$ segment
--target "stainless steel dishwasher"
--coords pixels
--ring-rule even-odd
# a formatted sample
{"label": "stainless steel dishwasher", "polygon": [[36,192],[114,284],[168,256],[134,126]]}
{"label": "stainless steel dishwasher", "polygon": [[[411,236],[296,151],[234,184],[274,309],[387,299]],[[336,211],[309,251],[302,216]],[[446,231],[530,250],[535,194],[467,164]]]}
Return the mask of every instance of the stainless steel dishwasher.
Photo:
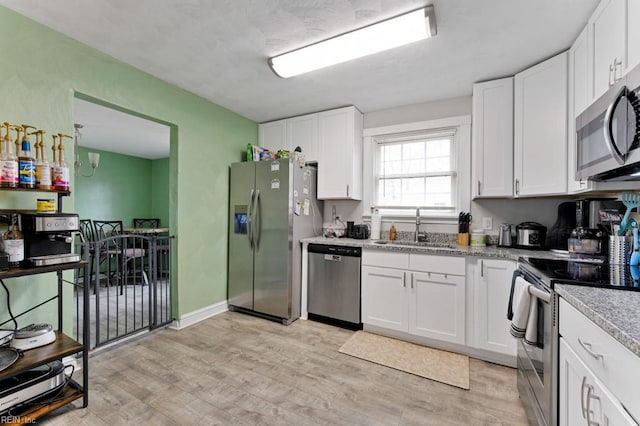
{"label": "stainless steel dishwasher", "polygon": [[316,244],[309,244],[308,249],[308,311],[310,319],[326,322],[345,327],[358,329],[362,328],[361,319],[361,285],[360,281],[361,257],[361,248]]}

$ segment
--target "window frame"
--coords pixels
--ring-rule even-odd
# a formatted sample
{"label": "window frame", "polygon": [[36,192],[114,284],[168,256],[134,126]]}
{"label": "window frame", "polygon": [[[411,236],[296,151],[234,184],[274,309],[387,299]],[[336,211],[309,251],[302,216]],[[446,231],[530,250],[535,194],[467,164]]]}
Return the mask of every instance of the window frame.
{"label": "window frame", "polygon": [[377,208],[383,217],[401,221],[415,218],[415,207],[393,209],[373,206],[376,197],[378,157],[377,150],[377,140],[386,136],[415,133],[434,133],[438,131],[454,131],[451,158],[455,175],[455,183],[452,189],[452,198],[455,204],[452,212],[444,212],[425,208],[421,210],[421,217],[432,223],[457,223],[458,211],[470,211],[471,197],[471,115],[466,115],[434,120],[401,124],[367,129],[363,129],[363,192],[362,213],[363,217],[370,217],[372,208]]}
{"label": "window frame", "polygon": [[435,129],[383,135],[377,135],[373,137],[373,163],[374,165],[372,203],[376,204],[379,191],[379,186],[382,179],[382,175],[380,159],[381,146],[386,145],[410,143],[413,141],[423,141],[432,140],[440,138],[446,138],[450,140],[449,161],[449,170],[445,172],[433,172],[426,171],[409,175],[402,174],[390,176],[388,179],[399,178],[424,177],[422,178],[433,177],[447,176],[452,178],[451,191],[451,197],[452,205],[440,208],[434,206],[386,206],[376,205],[376,208],[392,211],[398,211],[412,209],[419,207],[425,212],[425,215],[434,214],[438,211],[449,211],[453,209],[454,214],[456,207],[458,179],[456,167],[457,165],[456,156],[457,152],[456,145],[456,139],[457,127]]}

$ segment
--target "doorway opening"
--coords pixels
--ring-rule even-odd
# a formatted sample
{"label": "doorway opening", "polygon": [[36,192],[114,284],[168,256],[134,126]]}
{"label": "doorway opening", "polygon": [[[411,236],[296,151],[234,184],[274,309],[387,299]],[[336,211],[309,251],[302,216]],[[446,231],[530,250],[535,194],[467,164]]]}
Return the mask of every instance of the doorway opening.
{"label": "doorway opening", "polygon": [[172,275],[172,247],[175,212],[175,203],[170,188],[174,186],[175,173],[170,172],[173,164],[171,145],[176,143],[177,126],[99,100],[76,92],[74,99],[74,122],[76,131],[74,142],[74,185],[75,210],[81,221],[81,230],[76,247],[86,261],[90,262],[89,274],[76,276],[76,300],[74,312],[74,332],[80,331],[85,313],[82,301],[86,291],[89,299],[90,348],[102,346],[132,335],[169,324],[172,320]]}

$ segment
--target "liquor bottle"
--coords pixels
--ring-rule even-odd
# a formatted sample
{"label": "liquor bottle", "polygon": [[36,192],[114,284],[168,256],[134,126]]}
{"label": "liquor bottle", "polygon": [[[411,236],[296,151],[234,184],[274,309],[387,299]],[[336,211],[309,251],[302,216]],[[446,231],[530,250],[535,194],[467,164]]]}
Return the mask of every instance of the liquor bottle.
{"label": "liquor bottle", "polygon": [[18,226],[18,214],[11,214],[11,223],[7,231],[3,232],[2,239],[3,251],[9,255],[9,267],[19,267],[24,259],[24,237]]}
{"label": "liquor bottle", "polygon": [[24,124],[22,126],[24,134],[21,144],[21,150],[18,157],[19,179],[19,185],[21,188],[34,189],[36,188],[36,178],[35,174],[36,170],[36,162],[31,152],[31,145],[28,136],[28,129],[33,129],[35,127]]}
{"label": "liquor bottle", "polygon": [[18,165],[17,158],[13,151],[13,147],[10,135],[10,131],[13,126],[9,122],[4,122],[2,126],[5,130],[4,138],[0,139],[0,143],[2,146],[2,152],[0,156],[0,187],[10,188],[14,188],[18,186]]}

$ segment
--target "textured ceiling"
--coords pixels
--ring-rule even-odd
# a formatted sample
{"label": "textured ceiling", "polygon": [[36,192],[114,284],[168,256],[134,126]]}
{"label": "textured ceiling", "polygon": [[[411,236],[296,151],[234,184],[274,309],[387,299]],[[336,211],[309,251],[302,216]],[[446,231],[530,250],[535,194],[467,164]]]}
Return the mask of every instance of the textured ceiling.
{"label": "textured ceiling", "polygon": [[[284,0],[107,0],[97,1],[75,0],[0,0],[1,4],[142,70],[259,122],[351,104],[365,112],[471,94],[471,83],[513,74],[570,46],[599,0]],[[281,79],[272,73],[267,64],[268,57],[427,5],[434,4],[438,31],[437,37],[340,65],[288,79]]]}

